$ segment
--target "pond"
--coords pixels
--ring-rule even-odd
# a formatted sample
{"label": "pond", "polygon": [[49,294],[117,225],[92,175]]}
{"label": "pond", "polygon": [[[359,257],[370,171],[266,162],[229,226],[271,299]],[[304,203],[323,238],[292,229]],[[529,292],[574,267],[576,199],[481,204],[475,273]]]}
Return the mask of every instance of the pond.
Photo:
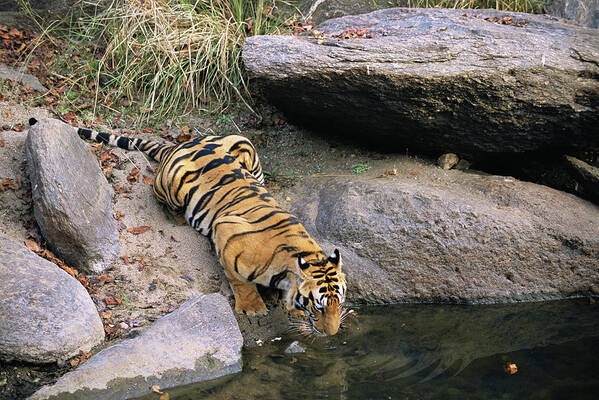
{"label": "pond", "polygon": [[[347,329],[334,337],[307,339],[287,334],[281,340],[269,341],[262,346],[245,349],[243,354],[244,368],[240,374],[207,383],[168,390],[171,400],[198,399],[482,399],[596,399],[599,392],[599,374],[597,368],[599,349],[599,304],[591,304],[588,298],[570,301],[481,306],[437,305],[404,305],[357,308],[358,315]],[[306,353],[287,354],[283,352],[292,340],[299,340]],[[517,373],[509,374],[503,369],[507,362],[517,364]]]}

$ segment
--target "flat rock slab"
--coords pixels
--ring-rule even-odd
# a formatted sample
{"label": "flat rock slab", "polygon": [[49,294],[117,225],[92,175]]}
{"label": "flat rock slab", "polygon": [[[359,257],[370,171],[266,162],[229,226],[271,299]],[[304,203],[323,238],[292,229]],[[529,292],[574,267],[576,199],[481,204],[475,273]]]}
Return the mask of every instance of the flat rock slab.
{"label": "flat rock slab", "polygon": [[136,338],[125,340],[95,355],[75,370],[63,376],[56,384],[43,388],[30,397],[30,400],[53,399],[68,400],[72,399],[119,400],[139,397],[151,393],[151,385],[157,385],[162,389],[208,380],[239,372],[241,368],[241,351],[243,340],[230,306],[225,298],[219,294],[194,296],[172,313],[162,318]]}
{"label": "flat rock slab", "polygon": [[103,342],[104,336],[103,325],[93,302],[81,284],[56,265],[38,256],[22,245],[0,234],[0,309],[0,359],[45,363],[63,361],[78,354],[80,350],[87,352],[94,346]]}
{"label": "flat rock slab", "polygon": [[0,79],[10,80],[21,83],[22,85],[27,86],[36,91],[41,92],[45,92],[49,90],[41,84],[37,77],[23,72],[11,67],[0,65]]}
{"label": "flat rock slab", "polygon": [[[565,23],[547,16],[489,10],[410,9],[395,8],[325,21],[315,29],[321,36],[253,36],[246,40],[243,49],[243,62],[251,78],[273,104],[281,109],[294,121],[322,131],[365,140],[370,144],[390,150],[403,151],[407,148],[435,154],[451,152],[472,157],[484,153],[598,148],[599,144],[599,36],[596,30]],[[375,37],[341,38],[346,29],[366,29]]]}
{"label": "flat rock slab", "polygon": [[386,178],[309,178],[295,188],[294,198],[299,199],[292,210],[326,251],[339,247],[348,279],[348,299],[360,303],[436,302],[469,303],[495,303],[548,300],[591,295],[591,288],[599,282],[599,207],[576,197],[543,186],[498,176],[477,175],[456,171],[439,171],[437,181],[419,180],[419,176],[434,176],[426,165],[414,165],[411,176],[404,171]]}
{"label": "flat rock slab", "polygon": [[54,119],[42,119],[30,128],[25,145],[27,168],[31,182],[35,217],[43,235],[51,247],[68,265],[87,272],[98,273],[107,268],[116,258],[119,252],[119,235],[117,223],[113,216],[112,205],[113,190],[100,170],[97,160],[91,153],[87,145],[79,137],[73,127]]}

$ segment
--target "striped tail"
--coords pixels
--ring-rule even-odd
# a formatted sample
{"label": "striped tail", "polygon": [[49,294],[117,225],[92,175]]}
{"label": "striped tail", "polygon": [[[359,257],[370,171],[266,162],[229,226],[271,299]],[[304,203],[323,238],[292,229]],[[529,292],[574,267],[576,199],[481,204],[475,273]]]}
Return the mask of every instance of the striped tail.
{"label": "striped tail", "polygon": [[[74,128],[79,136],[85,139],[106,144],[128,150],[134,150],[143,152],[149,156],[155,161],[160,162],[166,151],[175,145],[169,144],[160,144],[153,141],[126,137],[94,131],[89,129],[81,128]],[[32,126],[38,122],[35,118],[30,118],[29,125]]]}

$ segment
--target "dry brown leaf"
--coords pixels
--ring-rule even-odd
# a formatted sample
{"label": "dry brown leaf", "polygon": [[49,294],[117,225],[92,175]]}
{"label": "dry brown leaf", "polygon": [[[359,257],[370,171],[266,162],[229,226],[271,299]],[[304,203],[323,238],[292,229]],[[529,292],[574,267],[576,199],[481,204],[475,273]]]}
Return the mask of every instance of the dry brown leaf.
{"label": "dry brown leaf", "polygon": [[139,235],[140,234],[146,232],[152,228],[149,226],[137,226],[139,227],[129,228],[128,227],[127,231],[135,235]]}
{"label": "dry brown leaf", "polygon": [[507,374],[512,375],[518,372],[518,369],[516,364],[511,362],[506,362],[504,365],[504,370]]}
{"label": "dry brown leaf", "polygon": [[178,136],[177,137],[176,139],[178,143],[186,142],[187,141],[191,140],[191,136],[188,132],[187,134],[182,134]]}
{"label": "dry brown leaf", "polygon": [[30,250],[36,253],[38,253],[42,251],[42,250],[38,243],[32,240],[26,240],[25,243],[26,247]]}
{"label": "dry brown leaf", "polygon": [[122,304],[122,300],[117,297],[108,297],[104,299],[104,303],[107,305],[120,305]]}
{"label": "dry brown leaf", "polygon": [[159,386],[157,385],[153,385],[152,387],[151,385],[151,390],[156,393],[161,394],[163,394],[163,392],[161,391]]}
{"label": "dry brown leaf", "polygon": [[98,280],[102,283],[110,283],[114,281],[114,278],[108,276],[104,274],[102,274],[98,276]]}
{"label": "dry brown leaf", "polygon": [[151,177],[144,175],[142,177],[143,182],[148,185],[152,186],[153,184],[153,179]]}
{"label": "dry brown leaf", "polygon": [[393,168],[393,169],[387,171],[380,175],[379,178],[382,178],[387,177],[393,175],[397,175],[398,173],[397,169]]}

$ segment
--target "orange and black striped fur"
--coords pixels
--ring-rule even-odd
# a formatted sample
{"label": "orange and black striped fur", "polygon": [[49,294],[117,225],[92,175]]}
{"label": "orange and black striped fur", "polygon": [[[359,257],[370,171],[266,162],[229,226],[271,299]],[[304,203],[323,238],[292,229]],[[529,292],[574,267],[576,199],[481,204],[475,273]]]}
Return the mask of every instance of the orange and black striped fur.
{"label": "orange and black striped fur", "polygon": [[268,311],[255,284],[283,289],[289,311],[307,316],[310,322],[307,334],[335,335],[345,314],[341,311],[345,298],[346,284],[338,249],[328,257],[293,215],[279,207],[263,185],[262,169],[254,147],[248,139],[234,135],[222,137],[212,136],[197,138],[177,145],[165,144],[73,128],[83,138],[105,143],[125,149],[142,151],[159,163],[154,176],[154,192],[159,201],[167,205],[172,212],[182,214],[186,222],[212,241],[235,296],[235,311],[249,315],[264,314]]}

